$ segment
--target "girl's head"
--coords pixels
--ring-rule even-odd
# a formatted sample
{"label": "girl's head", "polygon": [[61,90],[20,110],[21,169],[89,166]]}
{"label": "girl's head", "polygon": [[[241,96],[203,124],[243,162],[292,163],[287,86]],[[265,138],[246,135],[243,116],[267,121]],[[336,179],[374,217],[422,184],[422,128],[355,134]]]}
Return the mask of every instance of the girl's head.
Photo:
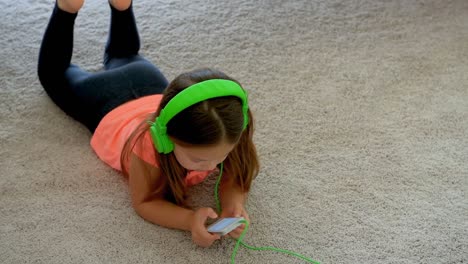
{"label": "girl's head", "polygon": [[188,170],[194,170],[198,171],[211,170],[215,169],[217,165],[224,161],[232,150],[234,149],[235,145],[234,143],[229,143],[224,141],[217,144],[199,146],[186,144],[182,142],[176,141],[174,151],[174,155],[178,163],[184,168]]}
{"label": "girl's head", "polygon": [[[154,124],[154,129],[158,130],[160,124],[167,127],[166,133],[174,145],[174,154],[180,165],[189,170],[212,170],[227,157],[228,153],[232,150],[239,139],[244,128],[244,118],[247,119],[243,110],[243,103],[239,97],[233,96],[216,97],[202,101],[184,109],[169,121],[160,121],[167,120],[161,116],[163,107],[166,115],[171,101],[171,107],[179,106],[199,95],[201,91],[206,91],[205,97],[211,97],[210,93],[217,89],[211,85],[226,87],[223,91],[230,91],[230,87],[236,95],[240,86],[232,87],[232,83],[219,81],[220,76],[225,80],[234,81],[223,73],[210,70],[199,70],[199,71],[183,74],[176,78],[166,89],[161,103],[157,112],[160,116],[158,125]],[[184,98],[173,99],[184,91]],[[155,132],[154,140],[161,137],[159,133]],[[162,153],[167,148],[158,147]],[[201,84],[195,87],[191,86],[195,84]],[[167,138],[164,134],[163,138]]]}
{"label": "girl's head", "polygon": [[[184,178],[188,170],[212,170],[221,162],[225,162],[225,176],[236,182],[242,188],[247,192],[250,187],[251,181],[256,176],[258,169],[258,163],[255,148],[252,141],[253,127],[253,120],[249,109],[249,122],[245,130],[241,99],[234,96],[226,96],[209,99],[193,105],[183,110],[172,118],[167,124],[167,133],[174,145],[174,151],[168,154],[157,154],[162,177],[158,180],[162,188],[156,188],[155,193],[163,193],[170,199],[181,204],[185,193]],[[209,69],[201,69],[179,75],[167,87],[157,111],[148,118],[152,121],[173,97],[188,87],[200,82],[213,79],[224,79],[238,82],[221,72]],[[140,136],[148,129],[148,125],[142,124]],[[123,172],[128,172],[126,167]]]}

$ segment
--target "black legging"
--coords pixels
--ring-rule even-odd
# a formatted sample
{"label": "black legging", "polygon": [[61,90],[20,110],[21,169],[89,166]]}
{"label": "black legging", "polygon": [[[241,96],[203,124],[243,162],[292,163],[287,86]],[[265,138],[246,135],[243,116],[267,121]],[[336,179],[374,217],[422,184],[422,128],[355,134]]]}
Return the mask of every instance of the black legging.
{"label": "black legging", "polygon": [[53,101],[66,113],[86,126],[93,133],[103,117],[114,108],[128,101],[147,95],[162,93],[168,84],[167,80],[157,67],[138,54],[140,43],[138,32],[133,13],[132,6],[124,11],[118,11],[111,6],[111,19],[110,30],[104,56],[105,71],[94,73],[90,73],[71,63],[73,48],[73,38],[74,24],[77,14],[72,14],[59,9],[56,3],[44,36],[39,54],[38,73],[40,82]]}

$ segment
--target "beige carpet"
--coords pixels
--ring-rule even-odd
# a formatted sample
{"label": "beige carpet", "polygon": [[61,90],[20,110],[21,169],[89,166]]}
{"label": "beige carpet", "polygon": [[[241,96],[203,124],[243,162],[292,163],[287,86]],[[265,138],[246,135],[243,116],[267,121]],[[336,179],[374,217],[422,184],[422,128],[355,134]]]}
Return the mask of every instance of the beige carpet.
{"label": "beige carpet", "polygon": [[[468,263],[468,0],[393,1],[357,0],[346,1],[328,0],[206,0],[136,0],[134,6],[142,41],[142,53],[157,64],[169,79],[184,71],[207,66],[223,70],[238,79],[249,89],[257,123],[256,141],[263,169],[255,182],[247,207],[252,219],[252,228],[245,238],[248,244],[259,246],[274,246],[298,252],[324,263]],[[89,147],[90,135],[85,128],[62,113],[49,99],[38,82],[36,71],[37,54],[42,36],[54,3],[50,0],[0,0],[0,263],[228,263],[234,244],[232,240],[224,240],[208,249],[199,248],[192,243],[188,233],[158,227],[142,220],[131,208],[126,183],[120,175],[99,161]],[[74,62],[91,71],[99,70],[109,23],[109,10],[105,0],[86,2],[76,22]],[[306,263],[283,254],[240,249],[236,263]],[[210,180],[191,191],[195,206],[213,206],[212,191],[214,181]]]}

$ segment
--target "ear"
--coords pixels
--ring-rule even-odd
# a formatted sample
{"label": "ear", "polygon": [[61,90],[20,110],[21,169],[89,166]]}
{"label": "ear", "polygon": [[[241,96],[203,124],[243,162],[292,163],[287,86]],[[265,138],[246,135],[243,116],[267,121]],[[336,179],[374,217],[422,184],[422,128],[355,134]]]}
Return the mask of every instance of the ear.
{"label": "ear", "polygon": [[155,122],[151,124],[150,128],[150,132],[153,142],[154,145],[156,149],[159,153],[167,154],[173,151],[174,147],[173,143],[170,139],[167,134],[167,127],[162,125],[158,121],[158,117]]}

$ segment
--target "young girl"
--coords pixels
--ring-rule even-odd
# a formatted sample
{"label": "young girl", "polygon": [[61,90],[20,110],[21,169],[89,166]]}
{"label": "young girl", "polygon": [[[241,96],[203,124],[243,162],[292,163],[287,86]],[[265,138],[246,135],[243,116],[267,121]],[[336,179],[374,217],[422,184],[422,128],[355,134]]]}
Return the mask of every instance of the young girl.
{"label": "young girl", "polygon": [[[85,0],[57,0],[40,48],[38,71],[40,82],[51,98],[63,111],[85,125],[92,133],[91,146],[102,160],[128,177],[132,204],[137,213],[146,220],[165,227],[191,231],[193,242],[205,248],[221,237],[207,232],[205,224],[207,218],[228,217],[240,217],[249,218],[244,206],[247,194],[259,168],[256,151],[252,141],[253,121],[244,92],[238,82],[218,71],[207,69],[197,70],[179,75],[169,84],[158,68],[138,54],[140,46],[139,37],[133,13],[131,0],[110,0],[111,14],[111,25],[104,57],[104,72],[90,73],[71,63],[74,22]],[[220,186],[220,196],[222,211],[219,217],[212,208],[188,209],[184,203],[187,188],[201,182],[208,176],[218,170],[218,165],[224,161],[224,174]],[[211,93],[215,91],[232,90],[236,93],[207,98],[174,112],[174,108],[181,107],[180,102],[196,100],[190,97],[195,93]],[[183,95],[182,91],[192,91],[183,100],[173,98],[177,95]],[[229,234],[237,238],[244,228],[240,227]],[[159,133],[166,139],[161,143]]]}

